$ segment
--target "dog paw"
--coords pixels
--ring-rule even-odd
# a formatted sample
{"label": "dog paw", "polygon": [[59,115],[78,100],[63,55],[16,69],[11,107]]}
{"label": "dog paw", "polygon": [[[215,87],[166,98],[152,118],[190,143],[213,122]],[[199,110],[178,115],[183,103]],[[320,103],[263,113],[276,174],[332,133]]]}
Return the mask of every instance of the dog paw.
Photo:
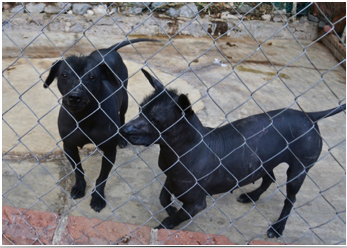
{"label": "dog paw", "polygon": [[170,217],[167,217],[161,222],[159,226],[155,227],[155,229],[172,229],[180,223],[182,223],[176,220],[178,220],[177,216],[176,218],[172,216],[168,216]]}
{"label": "dog paw", "polygon": [[268,231],[267,230],[267,234],[268,238],[278,238],[283,235],[282,234],[284,230],[284,225],[283,227],[280,225],[276,225],[276,224],[272,226],[271,225]]}
{"label": "dog paw", "polygon": [[99,196],[98,193],[94,192],[92,195],[91,203],[90,204],[91,208],[95,210],[96,212],[100,212],[104,207],[105,209],[106,203],[106,201]]}
{"label": "dog paw", "polygon": [[83,186],[77,186],[77,184],[75,184],[72,188],[71,193],[71,197],[74,199],[76,199],[84,197],[85,193],[85,185]]}
{"label": "dog paw", "polygon": [[127,141],[126,141],[122,138],[121,138],[119,143],[119,147],[121,148],[125,148],[127,145]]}
{"label": "dog paw", "polygon": [[244,203],[248,203],[252,202],[252,201],[249,196],[248,196],[245,194],[241,194],[237,199],[238,202]]}
{"label": "dog paw", "polygon": [[157,230],[161,229],[164,229],[165,228],[161,223],[160,225],[154,228],[155,229],[159,229]]}

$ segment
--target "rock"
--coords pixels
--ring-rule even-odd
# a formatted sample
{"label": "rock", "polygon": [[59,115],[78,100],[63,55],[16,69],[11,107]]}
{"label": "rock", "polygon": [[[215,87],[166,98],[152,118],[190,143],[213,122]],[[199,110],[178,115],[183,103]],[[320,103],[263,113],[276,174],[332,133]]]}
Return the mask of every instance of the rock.
{"label": "rock", "polygon": [[28,23],[28,21],[24,18],[16,17],[11,20],[11,24],[15,26],[22,26]]}
{"label": "rock", "polygon": [[238,20],[240,19],[236,16],[231,14],[227,11],[226,12],[222,12],[221,17],[221,19],[233,19]]}
{"label": "rock", "polygon": [[84,15],[89,17],[93,15],[94,15],[94,11],[92,10],[87,10],[87,13]]}
{"label": "rock", "polygon": [[65,28],[65,32],[68,32],[70,30],[71,24],[70,22],[66,22],[65,25],[66,25]]}
{"label": "rock", "polygon": [[198,10],[195,4],[191,3],[193,4],[188,4],[184,6],[179,9],[179,16],[182,17],[191,18],[195,17],[198,13]]}
{"label": "rock", "polygon": [[[141,9],[146,8],[145,4],[141,2],[135,2],[131,4],[133,4],[132,7],[133,5],[135,9],[136,7],[139,8],[143,8]],[[147,7],[149,4],[148,2]]]}
{"label": "rock", "polygon": [[271,15],[267,14],[265,14],[261,16],[262,20],[269,21],[271,20]]}
{"label": "rock", "polygon": [[18,11],[21,13],[25,12],[24,11],[24,7],[21,5],[17,5],[17,6],[11,9],[12,14],[13,13],[16,13]]}
{"label": "rock", "polygon": [[75,32],[76,33],[84,31],[78,26],[80,25],[75,24],[77,25],[72,26],[70,30],[70,32]]}
{"label": "rock", "polygon": [[73,11],[71,10],[70,9],[67,13],[71,15],[73,14]]}
{"label": "rock", "polygon": [[47,5],[43,3],[35,4],[35,5],[32,3],[30,3],[26,5],[26,9],[31,13],[40,13],[44,11],[44,7]]}
{"label": "rock", "polygon": [[133,12],[132,8],[128,8],[123,10],[123,7],[121,7],[122,14],[125,15],[132,15],[133,13]]}
{"label": "rock", "polygon": [[50,31],[61,31],[63,30],[63,26],[62,23],[58,22],[51,22],[53,23],[49,24],[49,27],[48,25]]}
{"label": "rock", "polygon": [[277,16],[276,15],[273,19],[274,22],[281,22],[282,20],[283,19]]}
{"label": "rock", "polygon": [[313,15],[309,14],[308,16],[308,20],[314,22],[318,23],[319,22],[319,18]]}
{"label": "rock", "polygon": [[307,22],[305,21],[307,20],[305,16],[303,16],[299,19],[299,23],[303,24],[303,23]]}
{"label": "rock", "polygon": [[320,28],[325,28],[323,27],[327,24],[325,22],[321,21],[320,21],[318,25]]}
{"label": "rock", "polygon": [[66,11],[70,10],[72,6],[71,3],[61,2],[59,2],[55,5],[58,7],[62,9],[64,8]]}
{"label": "rock", "polygon": [[42,26],[44,24],[44,20],[43,16],[45,15],[39,14],[32,14],[33,20],[30,20],[30,23],[33,23],[38,24]]}
{"label": "rock", "polygon": [[44,10],[45,13],[54,14],[60,13],[62,10],[62,8],[57,6],[49,5],[45,7]]}
{"label": "rock", "polygon": [[163,2],[152,2],[151,5],[152,10],[153,9],[158,7],[162,5],[163,4],[165,3]]}
{"label": "rock", "polygon": [[132,7],[134,8],[130,8],[123,12],[124,15],[137,15],[141,14],[143,9],[138,7]]}
{"label": "rock", "polygon": [[282,15],[282,16],[278,14],[277,14],[273,17],[273,21],[276,22],[287,22],[288,19],[286,15]]}
{"label": "rock", "polygon": [[73,11],[75,14],[79,14],[82,15],[86,13],[88,9],[90,9],[92,6],[88,4],[73,4],[72,7]]}
{"label": "rock", "polygon": [[138,7],[139,8],[135,8],[133,11],[134,14],[137,15],[141,14],[143,9]]}
{"label": "rock", "polygon": [[104,14],[107,12],[107,6],[105,5],[96,5],[98,6],[94,6],[92,9],[96,15],[101,14],[103,15]]}
{"label": "rock", "polygon": [[179,12],[175,9],[171,7],[166,11],[166,13],[167,15],[173,17],[178,17],[179,16]]}
{"label": "rock", "polygon": [[252,13],[255,11],[251,9],[253,8],[249,6],[250,5],[245,4],[243,5],[242,5],[240,9],[237,11],[241,14],[244,14],[250,12],[248,13]]}

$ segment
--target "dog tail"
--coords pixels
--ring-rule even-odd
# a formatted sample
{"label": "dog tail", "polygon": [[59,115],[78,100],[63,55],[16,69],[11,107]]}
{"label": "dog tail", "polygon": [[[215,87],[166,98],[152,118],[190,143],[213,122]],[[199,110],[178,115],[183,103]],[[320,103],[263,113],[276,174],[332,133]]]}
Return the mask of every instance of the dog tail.
{"label": "dog tail", "polygon": [[319,112],[315,112],[307,113],[311,120],[315,122],[321,119],[323,119],[334,115],[340,113],[340,112],[345,110],[346,108],[346,104],[342,104],[344,105],[340,105],[336,108],[324,111]]}
{"label": "dog tail", "polygon": [[116,44],[108,48],[110,50],[114,49],[115,47],[115,51],[116,51],[121,48],[130,44],[141,42],[146,42],[144,41],[151,42],[158,42],[158,40],[151,39],[139,38],[140,39],[127,40]]}

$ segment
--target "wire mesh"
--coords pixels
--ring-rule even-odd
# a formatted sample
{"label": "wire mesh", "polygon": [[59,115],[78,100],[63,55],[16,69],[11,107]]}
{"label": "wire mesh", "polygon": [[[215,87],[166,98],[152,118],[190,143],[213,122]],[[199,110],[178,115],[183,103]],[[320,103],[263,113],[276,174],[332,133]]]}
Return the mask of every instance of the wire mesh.
{"label": "wire mesh", "polygon": [[[81,244],[97,234],[99,238],[94,244],[125,244],[131,239],[136,244],[145,244],[139,231],[146,226],[153,228],[161,223],[167,215],[166,210],[173,206],[182,209],[190,218],[173,229],[161,243],[170,242],[179,244],[175,238],[180,230],[196,231],[206,235],[206,245],[219,235],[224,235],[234,242],[240,244],[249,244],[252,240],[265,239],[270,226],[275,224],[285,200],[290,201],[287,197],[285,168],[276,167],[274,173],[265,170],[267,175],[273,182],[268,191],[258,200],[246,205],[236,202],[232,192],[246,194],[260,185],[242,186],[244,179],[238,180],[222,162],[237,150],[247,148],[260,163],[260,167],[247,176],[255,175],[267,163],[286,150],[295,156],[290,145],[314,129],[314,125],[294,140],[288,141],[273,124],[274,116],[269,116],[269,111],[280,107],[284,109],[295,108],[304,112],[320,111],[341,106],[345,101],[345,84],[344,59],[340,61],[331,60],[318,43],[331,34],[338,38],[339,46],[346,47],[340,31],[334,29],[346,20],[345,14],[336,19],[333,14],[325,12],[321,4],[312,3],[298,8],[294,14],[280,11],[278,4],[247,3],[166,3],[159,5],[143,3],[143,10],[147,13],[130,27],[118,18],[114,9],[121,8],[119,3],[107,3],[105,13],[85,23],[78,16],[70,12],[71,5],[66,2],[59,13],[51,15],[48,21],[41,21],[39,16],[29,12],[26,4],[22,3],[18,9],[3,22],[3,40],[12,45],[9,58],[3,66],[3,136],[9,135],[10,139],[3,139],[3,205],[13,206],[20,216],[3,227],[3,239],[13,244],[21,244],[11,239],[11,232],[16,225],[28,225],[33,231],[33,239],[25,244],[48,244],[44,237],[54,229],[53,244],[60,244],[62,237],[70,244]],[[307,165],[298,159],[306,179],[289,216],[285,231],[277,240],[289,244],[345,244],[345,112],[338,115],[319,121],[323,143],[323,150],[317,162]],[[130,61],[136,61],[137,65],[125,79],[113,71],[113,75],[121,82],[121,87],[99,102],[90,89],[83,83],[89,73],[105,62],[106,55],[99,53],[103,59],[81,76],[66,59],[70,55],[99,49],[105,41],[92,35],[95,29],[102,29],[100,23],[110,21],[111,25],[106,27],[117,33],[118,42],[128,41],[143,32],[145,24],[150,22],[157,27],[158,37],[151,37],[161,42],[132,44],[119,51],[130,71]],[[213,126],[208,133],[200,133],[201,140],[181,154],[163,137],[182,120],[189,121],[185,115],[162,130],[158,129],[153,120],[144,115],[144,107],[163,96],[169,96],[174,103],[170,88],[181,88],[181,79],[186,80],[194,87],[188,93],[192,107],[205,126]],[[146,147],[128,144],[127,148],[117,150],[117,157],[115,165],[99,147],[121,134],[119,130],[133,120],[143,115],[159,135],[156,141],[161,140],[178,159],[168,168],[160,171],[157,162],[161,147],[153,143]],[[263,161],[247,142],[261,132],[255,132],[249,137],[244,136],[233,124],[235,120],[257,113],[265,113],[270,119],[269,123],[283,139],[286,144],[282,151]],[[76,129],[67,136],[59,137],[56,125],[47,120],[53,117],[57,119],[59,108],[66,109],[62,99],[81,86],[98,102],[98,109],[79,119],[69,112],[76,124]],[[78,78],[79,83],[64,95],[60,94],[55,82],[46,89],[47,100],[42,100],[40,94],[49,72],[57,62],[47,66],[46,58],[63,61]],[[202,144],[217,158],[218,166],[203,177],[197,178],[182,161],[183,157]],[[205,139],[224,125],[229,125],[239,133],[243,141],[239,146],[220,157],[209,146]],[[329,32],[321,32],[313,41],[300,38],[291,25],[296,19],[306,15],[311,8],[331,27]],[[129,106],[139,110],[128,115],[124,125],[117,124],[101,106],[124,88],[129,96]],[[117,132],[101,142],[96,143],[91,134],[80,127],[85,120],[92,118],[97,111],[101,111],[107,116],[110,123],[117,127]],[[220,194],[212,195],[199,183],[221,167],[237,181],[236,186]],[[180,166],[196,181],[178,195],[173,195],[165,182],[165,173],[176,166]],[[74,160],[64,149],[64,142],[76,130],[82,132],[91,145],[79,150],[81,161],[71,166],[67,159]],[[194,217],[178,198],[192,191],[195,186],[201,188],[206,195],[207,203]],[[254,18],[266,13],[270,9],[272,15],[281,19],[280,26],[267,34],[255,33],[251,25]],[[178,20],[174,29],[168,28],[157,13],[172,6],[177,8],[186,7],[188,13],[193,13],[191,18]],[[145,89],[153,90],[143,77],[138,82],[141,69],[145,69],[164,85],[164,90],[147,103],[142,104]],[[53,37],[52,26],[63,22],[61,18],[75,28],[73,38],[65,34],[71,41],[66,48]],[[24,216],[34,209],[52,213],[52,223],[43,229],[38,229]],[[87,183],[86,193],[82,198],[72,199],[70,193],[75,172],[82,173]],[[20,37],[10,27],[17,18],[25,15],[36,31],[26,37],[26,32]],[[65,227],[69,216],[85,217],[89,231],[77,234]],[[116,240],[101,227],[112,221],[123,223],[129,235]],[[107,178],[98,184],[95,179],[101,167],[101,159],[114,165]],[[105,209],[98,214],[89,205],[92,194],[98,194],[106,203]],[[41,47],[43,67],[37,63],[31,49],[39,44],[44,38],[52,51]],[[171,195],[172,201],[163,208],[158,198],[161,187]],[[205,35],[188,42],[182,37],[196,27]],[[278,41],[281,49],[295,51],[287,57],[276,56],[273,44]],[[234,21],[221,24],[223,10],[234,17]],[[94,189],[106,182],[105,197]],[[31,75],[24,75],[15,68],[28,67]],[[203,19],[208,14],[216,18],[207,26]],[[160,70],[175,76],[164,77]],[[281,35],[286,32],[286,41],[281,42]],[[227,47],[239,49],[227,51]],[[83,163],[83,170],[77,167]],[[126,89],[126,79],[130,83]],[[193,130],[200,132],[192,124]],[[240,37],[241,32],[247,39]]]}

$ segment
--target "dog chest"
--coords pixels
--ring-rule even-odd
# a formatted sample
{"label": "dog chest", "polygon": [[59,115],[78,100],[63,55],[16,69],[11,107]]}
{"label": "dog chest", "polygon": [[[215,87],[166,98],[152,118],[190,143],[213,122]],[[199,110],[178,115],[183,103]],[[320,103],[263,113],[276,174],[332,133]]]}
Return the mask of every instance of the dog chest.
{"label": "dog chest", "polygon": [[[85,145],[91,143],[95,144],[97,146],[102,143],[109,145],[114,142],[118,139],[118,135],[116,135],[118,131],[117,125],[112,122],[104,122],[98,118],[94,121],[86,121],[85,123],[81,122],[77,125],[76,122],[66,122],[66,120],[60,118],[60,121],[58,122],[59,130],[60,135],[63,141],[72,145],[78,146],[82,148]],[[117,144],[112,144],[115,146]]]}

